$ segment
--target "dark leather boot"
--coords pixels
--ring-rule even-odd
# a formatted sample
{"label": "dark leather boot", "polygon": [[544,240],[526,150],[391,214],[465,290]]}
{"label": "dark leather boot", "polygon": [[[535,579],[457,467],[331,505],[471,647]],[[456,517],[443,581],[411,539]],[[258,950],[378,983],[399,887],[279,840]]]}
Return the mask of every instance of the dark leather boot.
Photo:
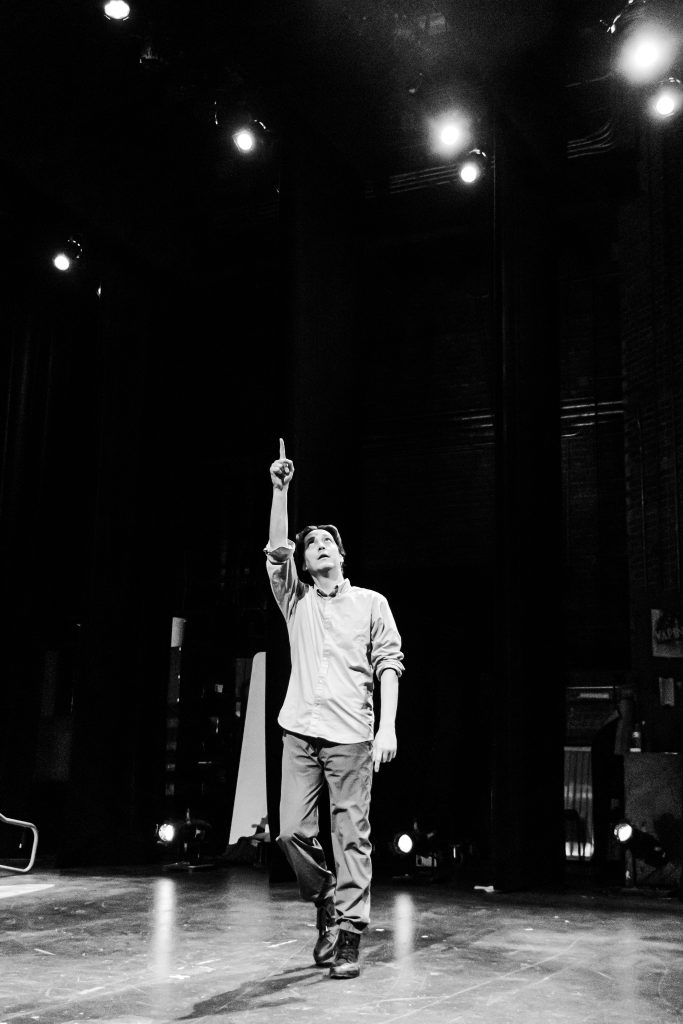
{"label": "dark leather boot", "polygon": [[334,957],[339,931],[336,921],[336,914],[334,897],[330,896],[317,908],[317,917],[318,939],[313,951],[314,959],[317,965],[326,965],[331,963]]}
{"label": "dark leather boot", "polygon": [[330,973],[331,978],[342,979],[355,978],[360,974],[359,956],[360,934],[344,930],[340,930],[334,959],[331,966]]}

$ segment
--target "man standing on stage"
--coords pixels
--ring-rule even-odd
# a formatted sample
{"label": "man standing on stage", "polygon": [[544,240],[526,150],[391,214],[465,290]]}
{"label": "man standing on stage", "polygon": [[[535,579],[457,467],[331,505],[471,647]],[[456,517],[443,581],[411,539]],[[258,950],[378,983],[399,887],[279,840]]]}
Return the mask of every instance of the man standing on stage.
{"label": "man standing on stage", "polygon": [[[360,937],[370,921],[371,850],[369,816],[373,763],[375,771],[396,756],[395,720],[398,698],[398,681],[403,669],[400,637],[386,598],[373,591],[353,586],[343,573],[345,551],[337,528],[331,525],[307,527],[296,536],[296,544],[288,539],[287,496],[294,468],[280,439],[280,458],[269,467],[273,488],[267,563],[272,590],[287,624],[291,654],[291,673],[287,694],[277,722],[283,727],[283,754],[279,844],[297,876],[302,899],[316,903],[318,938],[313,953],[317,964],[329,965],[332,978],[358,977]],[[329,793],[335,873],[328,868],[318,837],[318,800],[325,784]],[[381,718],[374,740],[373,679],[381,682]]]}

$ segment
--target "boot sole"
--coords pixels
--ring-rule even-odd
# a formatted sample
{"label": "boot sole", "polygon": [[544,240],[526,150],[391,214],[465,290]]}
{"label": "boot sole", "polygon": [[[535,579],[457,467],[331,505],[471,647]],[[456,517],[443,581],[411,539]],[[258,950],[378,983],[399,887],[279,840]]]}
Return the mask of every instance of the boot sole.
{"label": "boot sole", "polygon": [[360,972],[360,968],[351,971],[342,973],[330,970],[330,978],[337,980],[351,979],[359,976]]}

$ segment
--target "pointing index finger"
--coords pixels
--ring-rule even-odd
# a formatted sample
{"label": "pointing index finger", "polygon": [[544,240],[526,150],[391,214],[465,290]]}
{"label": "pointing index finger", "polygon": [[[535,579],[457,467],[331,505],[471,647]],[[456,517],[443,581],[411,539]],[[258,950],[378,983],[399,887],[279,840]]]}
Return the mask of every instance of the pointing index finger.
{"label": "pointing index finger", "polygon": [[284,441],[281,437],[279,440],[280,454],[279,456],[282,461],[286,459],[285,449],[285,445]]}

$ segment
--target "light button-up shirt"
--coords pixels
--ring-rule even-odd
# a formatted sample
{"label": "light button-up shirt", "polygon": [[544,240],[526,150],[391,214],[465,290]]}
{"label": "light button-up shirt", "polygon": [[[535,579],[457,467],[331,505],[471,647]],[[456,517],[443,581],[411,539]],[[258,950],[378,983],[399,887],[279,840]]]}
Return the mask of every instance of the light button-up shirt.
{"label": "light button-up shirt", "polygon": [[274,549],[266,548],[267,568],[273,593],[286,621],[289,635],[292,667],[287,694],[278,719],[279,724],[287,731],[340,743],[351,743],[372,740],[374,731],[373,689],[375,676],[378,680],[385,669],[392,667],[400,677],[403,670],[401,639],[387,600],[377,592],[353,586],[347,578],[329,596],[299,580],[294,561],[294,544],[290,540],[287,546]]}

